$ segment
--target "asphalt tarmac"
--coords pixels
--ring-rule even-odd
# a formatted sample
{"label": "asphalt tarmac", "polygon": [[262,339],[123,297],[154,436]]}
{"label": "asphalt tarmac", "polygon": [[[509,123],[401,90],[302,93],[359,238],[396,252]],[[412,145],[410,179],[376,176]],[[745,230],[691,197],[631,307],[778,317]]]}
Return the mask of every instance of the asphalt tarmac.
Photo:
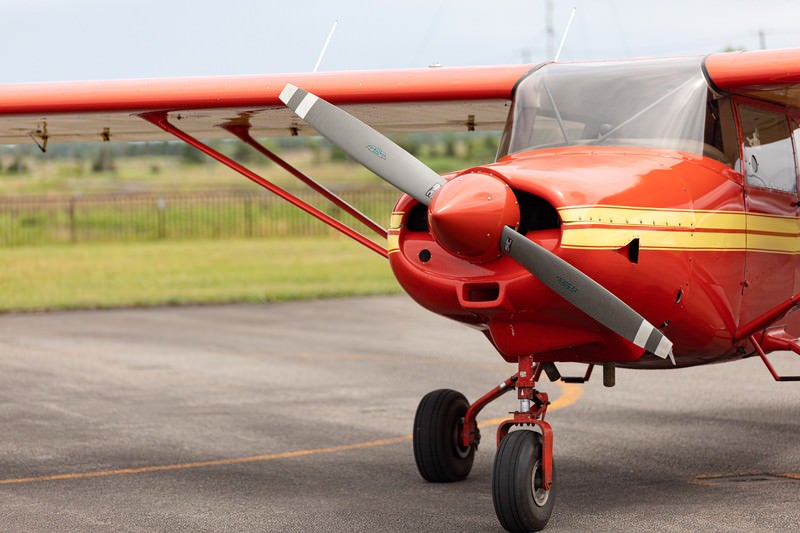
{"label": "asphalt tarmac", "polygon": [[[410,435],[416,404],[427,391],[444,387],[459,389],[473,400],[514,372],[477,332],[431,314],[403,296],[299,303],[68,312],[0,316],[0,524],[2,531],[500,531],[490,498],[495,420],[516,407],[512,394],[499,399],[480,418],[489,422],[470,479],[456,484],[427,484],[415,471]],[[584,386],[543,385],[556,401],[547,416],[554,428],[559,494],[548,531],[786,531],[800,528],[800,383],[775,383],[759,359],[669,372],[618,370],[616,388],[604,389],[600,375]],[[800,357],[781,353],[772,358],[779,370],[800,374]],[[582,375],[582,367],[561,370]]]}

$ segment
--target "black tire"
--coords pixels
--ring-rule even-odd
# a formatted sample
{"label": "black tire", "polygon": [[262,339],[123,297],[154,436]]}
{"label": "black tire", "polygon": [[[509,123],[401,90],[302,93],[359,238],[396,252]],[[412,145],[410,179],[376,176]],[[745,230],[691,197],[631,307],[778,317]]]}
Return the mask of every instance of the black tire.
{"label": "black tire", "polygon": [[470,405],[462,393],[448,389],[439,389],[431,392],[424,396],[418,406],[414,420],[413,441],[414,456],[419,473],[426,480],[432,482],[450,482],[464,480],[471,471],[475,451],[473,447],[464,448],[458,443],[464,416]]}
{"label": "black tire", "polygon": [[547,492],[542,487],[541,453],[542,447],[542,438],[539,433],[527,430],[518,430],[507,434],[500,443],[495,458],[493,476],[493,500],[496,513],[501,525],[509,531],[516,532],[541,531],[546,525],[551,515],[555,500],[555,467],[553,467],[553,483]]}

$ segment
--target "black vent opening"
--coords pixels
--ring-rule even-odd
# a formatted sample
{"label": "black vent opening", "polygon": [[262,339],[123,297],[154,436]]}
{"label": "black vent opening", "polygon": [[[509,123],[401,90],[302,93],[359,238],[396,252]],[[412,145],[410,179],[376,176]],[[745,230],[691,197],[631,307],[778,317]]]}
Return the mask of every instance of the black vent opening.
{"label": "black vent opening", "polygon": [[530,231],[549,229],[556,229],[560,227],[561,221],[557,211],[551,204],[540,197],[526,192],[519,191],[515,191],[520,209],[520,225],[519,232],[523,235]]}
{"label": "black vent opening", "polygon": [[428,232],[427,206],[420,203],[417,203],[409,212],[406,221],[406,229],[411,232]]}

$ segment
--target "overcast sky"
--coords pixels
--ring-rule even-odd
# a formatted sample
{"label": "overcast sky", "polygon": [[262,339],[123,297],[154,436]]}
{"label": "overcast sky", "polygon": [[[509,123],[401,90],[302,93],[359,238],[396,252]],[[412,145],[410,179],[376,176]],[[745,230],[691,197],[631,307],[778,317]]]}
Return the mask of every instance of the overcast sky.
{"label": "overcast sky", "polygon": [[[312,70],[334,21],[339,22],[319,70],[323,71],[421,67],[434,63],[456,66],[536,62],[548,59],[546,0],[341,0],[330,1],[214,0],[0,0],[0,31],[0,82],[300,72]],[[552,0],[556,47],[574,6],[578,9],[561,57],[561,61],[710,53],[727,47],[759,49],[761,31],[768,48],[800,47],[800,0],[677,0],[652,2],[644,0]]]}

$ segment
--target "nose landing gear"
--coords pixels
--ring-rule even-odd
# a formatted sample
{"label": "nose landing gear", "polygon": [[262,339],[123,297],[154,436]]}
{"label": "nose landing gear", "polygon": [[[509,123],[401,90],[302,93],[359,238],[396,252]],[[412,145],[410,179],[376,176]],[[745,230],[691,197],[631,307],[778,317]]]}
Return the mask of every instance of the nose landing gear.
{"label": "nose landing gear", "polygon": [[519,371],[470,405],[462,394],[448,389],[437,390],[426,395],[419,404],[415,418],[413,439],[415,460],[419,471],[424,479],[434,482],[447,482],[465,479],[469,474],[480,439],[476,416],[487,404],[509,391],[516,389],[520,407],[511,417],[500,424],[497,431],[497,449],[493,470],[492,491],[495,510],[501,524],[509,531],[539,531],[545,527],[551,515],[555,499],[555,476],[552,451],[553,433],[551,427],[544,419],[549,402],[547,394],[536,390],[534,385],[541,375],[542,365],[534,365],[531,355],[518,359]]}

